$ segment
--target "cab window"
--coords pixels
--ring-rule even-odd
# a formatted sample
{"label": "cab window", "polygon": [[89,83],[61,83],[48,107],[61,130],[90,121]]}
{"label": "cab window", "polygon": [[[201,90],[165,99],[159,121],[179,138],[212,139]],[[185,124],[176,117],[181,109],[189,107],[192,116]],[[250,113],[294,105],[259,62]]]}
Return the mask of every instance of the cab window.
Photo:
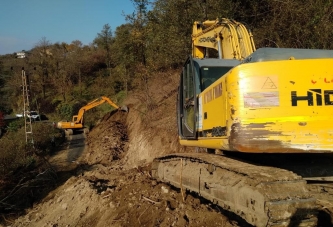
{"label": "cab window", "polygon": [[229,71],[232,67],[201,67],[200,70],[200,75],[201,91],[203,91],[209,86],[213,83],[220,78]]}

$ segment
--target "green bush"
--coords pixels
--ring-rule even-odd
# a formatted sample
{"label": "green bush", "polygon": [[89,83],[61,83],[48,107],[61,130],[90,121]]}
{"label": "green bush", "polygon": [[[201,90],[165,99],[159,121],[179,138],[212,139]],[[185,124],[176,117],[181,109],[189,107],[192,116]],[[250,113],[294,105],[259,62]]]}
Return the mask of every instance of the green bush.
{"label": "green bush", "polygon": [[0,174],[1,178],[0,179],[2,178],[10,172],[19,167],[25,165],[26,161],[26,154],[25,139],[24,130],[18,130],[17,132],[13,132],[11,131],[6,133],[0,140],[0,153],[1,151],[0,160]]}
{"label": "green bush", "polygon": [[51,123],[37,123],[32,123],[33,132],[32,137],[28,136],[28,143],[26,143],[25,129],[22,127],[15,130],[8,131],[0,140],[0,179],[9,174],[17,168],[31,164],[32,160],[47,156],[55,149],[54,146],[61,143],[64,140],[63,135],[59,129],[54,128]]}
{"label": "green bush", "polygon": [[127,96],[126,91],[121,91],[119,92],[115,95],[116,99],[117,100],[114,100],[119,107],[124,101]]}
{"label": "green bush", "polygon": [[24,118],[20,118],[18,119],[13,121],[9,123],[7,127],[7,131],[12,132],[16,132],[21,128],[23,127],[25,123]]}
{"label": "green bush", "polygon": [[71,120],[73,113],[73,106],[70,104],[66,103],[62,103],[57,106],[57,111],[60,117],[65,120]]}

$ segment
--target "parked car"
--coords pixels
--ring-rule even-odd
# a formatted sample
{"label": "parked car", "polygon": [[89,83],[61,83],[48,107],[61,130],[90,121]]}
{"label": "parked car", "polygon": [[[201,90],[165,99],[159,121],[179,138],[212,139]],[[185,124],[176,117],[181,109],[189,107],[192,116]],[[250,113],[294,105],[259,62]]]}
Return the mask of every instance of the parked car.
{"label": "parked car", "polygon": [[27,117],[32,119],[30,120],[39,120],[41,119],[39,113],[36,111],[27,111],[24,113],[16,114],[16,117],[22,117],[26,116]]}
{"label": "parked car", "polygon": [[36,111],[29,111],[31,112],[26,115],[33,120],[40,120],[40,116],[38,112]]}

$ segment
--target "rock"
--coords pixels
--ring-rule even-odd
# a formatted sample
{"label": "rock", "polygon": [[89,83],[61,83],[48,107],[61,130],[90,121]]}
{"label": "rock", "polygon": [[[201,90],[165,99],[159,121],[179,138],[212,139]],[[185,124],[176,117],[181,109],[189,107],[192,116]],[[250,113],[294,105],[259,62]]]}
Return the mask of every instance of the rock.
{"label": "rock", "polygon": [[114,209],[116,207],[114,203],[112,202],[111,201],[109,205],[110,207],[110,208]]}
{"label": "rock", "polygon": [[163,193],[165,193],[165,194],[169,192],[169,190],[164,186],[161,187]]}
{"label": "rock", "polygon": [[65,204],[61,204],[63,205],[61,206],[63,210],[67,210],[67,203],[63,203]]}

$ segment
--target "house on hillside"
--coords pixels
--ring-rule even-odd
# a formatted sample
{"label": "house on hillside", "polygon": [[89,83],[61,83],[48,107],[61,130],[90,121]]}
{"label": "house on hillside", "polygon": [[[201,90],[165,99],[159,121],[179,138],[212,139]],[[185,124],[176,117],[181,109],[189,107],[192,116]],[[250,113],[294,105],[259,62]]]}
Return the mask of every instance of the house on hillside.
{"label": "house on hillside", "polygon": [[24,52],[17,52],[16,54],[16,58],[25,58],[26,57],[26,53]]}

